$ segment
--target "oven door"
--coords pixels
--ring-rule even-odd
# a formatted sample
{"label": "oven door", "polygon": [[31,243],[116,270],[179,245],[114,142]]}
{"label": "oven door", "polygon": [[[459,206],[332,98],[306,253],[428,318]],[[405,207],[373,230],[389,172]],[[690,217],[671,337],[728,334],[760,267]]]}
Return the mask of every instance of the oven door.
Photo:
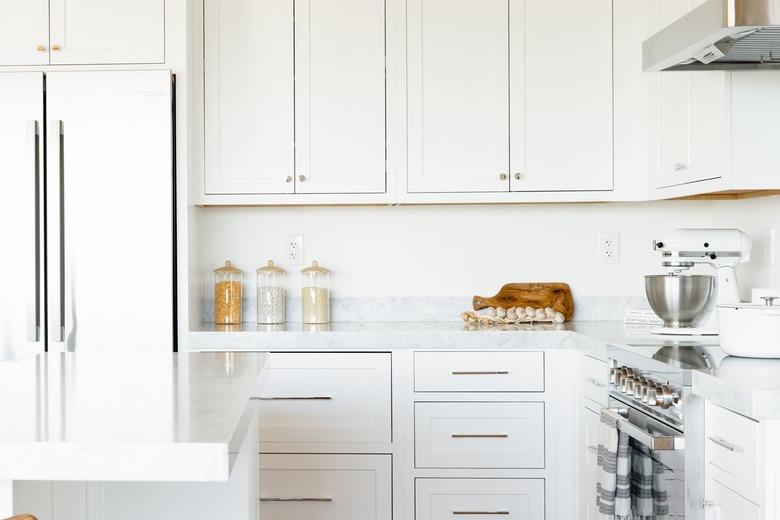
{"label": "oven door", "polygon": [[[655,514],[649,518],[668,520],[685,518],[685,472],[684,437],[682,432],[644,413],[617,399],[610,397],[610,407],[606,411],[616,418],[619,431],[626,434],[630,439],[631,455],[632,508],[636,511],[646,511],[651,507]],[[646,470],[641,471],[643,457],[650,457],[653,474],[651,478]]]}

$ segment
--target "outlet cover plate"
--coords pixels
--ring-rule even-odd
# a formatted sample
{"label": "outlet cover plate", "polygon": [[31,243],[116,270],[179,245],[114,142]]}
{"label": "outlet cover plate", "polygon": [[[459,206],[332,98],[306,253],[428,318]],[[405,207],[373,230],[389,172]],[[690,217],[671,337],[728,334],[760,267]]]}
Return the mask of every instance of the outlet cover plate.
{"label": "outlet cover plate", "polygon": [[609,233],[605,232],[598,235],[598,255],[600,264],[620,264],[620,240],[619,233]]}
{"label": "outlet cover plate", "polygon": [[284,237],[284,256],[285,264],[289,266],[300,266],[304,265],[304,239],[303,235],[289,235]]}

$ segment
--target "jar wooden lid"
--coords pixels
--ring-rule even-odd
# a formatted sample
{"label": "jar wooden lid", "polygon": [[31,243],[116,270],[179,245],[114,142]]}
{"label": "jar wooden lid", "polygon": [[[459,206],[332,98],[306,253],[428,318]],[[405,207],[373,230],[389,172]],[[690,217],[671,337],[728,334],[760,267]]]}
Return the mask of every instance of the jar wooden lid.
{"label": "jar wooden lid", "polygon": [[310,273],[325,274],[329,274],[330,272],[329,270],[323,267],[319,266],[318,261],[313,261],[311,266],[303,269],[299,272],[307,274]]}
{"label": "jar wooden lid", "polygon": [[256,271],[258,274],[269,273],[284,273],[285,271],[284,269],[275,265],[273,261],[269,259],[266,265],[257,269]]}
{"label": "jar wooden lid", "polygon": [[226,261],[224,266],[218,268],[214,270],[215,273],[222,274],[241,274],[244,272],[232,265],[231,261]]}

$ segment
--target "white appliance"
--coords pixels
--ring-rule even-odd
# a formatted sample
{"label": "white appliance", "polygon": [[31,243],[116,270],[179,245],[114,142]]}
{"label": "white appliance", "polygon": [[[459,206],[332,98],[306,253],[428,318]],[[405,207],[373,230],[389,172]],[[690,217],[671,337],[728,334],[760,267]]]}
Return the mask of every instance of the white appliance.
{"label": "white appliance", "polygon": [[[748,235],[737,229],[678,229],[661,241],[654,242],[654,250],[661,252],[662,265],[671,273],[680,274],[702,263],[716,270],[717,277],[715,305],[739,303],[740,299],[735,267],[739,264],[749,261],[752,247],[752,243]],[[718,335],[718,323],[714,305],[710,305],[704,316],[699,319],[697,327],[668,328],[664,327],[655,329],[652,333],[672,335]]]}
{"label": "white appliance", "polygon": [[175,231],[174,206],[172,77],[169,71],[40,72],[0,73],[0,220],[3,238],[0,248],[0,321],[0,346],[4,345],[8,356],[9,345],[65,350],[107,349],[172,351],[175,347]]}

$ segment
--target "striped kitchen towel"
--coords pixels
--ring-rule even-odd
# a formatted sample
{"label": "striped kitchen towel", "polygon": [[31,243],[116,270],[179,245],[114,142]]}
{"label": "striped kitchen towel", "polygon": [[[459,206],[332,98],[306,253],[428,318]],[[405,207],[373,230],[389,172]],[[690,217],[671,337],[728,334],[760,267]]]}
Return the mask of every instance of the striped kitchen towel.
{"label": "striped kitchen towel", "polygon": [[654,458],[649,450],[645,447],[634,447],[631,454],[632,462],[631,489],[634,516],[634,520],[666,520],[669,513],[668,498],[666,490],[666,483],[664,477],[665,468],[663,464]]}
{"label": "striped kitchen towel", "polygon": [[598,519],[603,520],[630,520],[631,516],[630,469],[630,448],[628,435],[619,431],[616,417],[608,409],[601,412],[599,432],[597,497]]}

